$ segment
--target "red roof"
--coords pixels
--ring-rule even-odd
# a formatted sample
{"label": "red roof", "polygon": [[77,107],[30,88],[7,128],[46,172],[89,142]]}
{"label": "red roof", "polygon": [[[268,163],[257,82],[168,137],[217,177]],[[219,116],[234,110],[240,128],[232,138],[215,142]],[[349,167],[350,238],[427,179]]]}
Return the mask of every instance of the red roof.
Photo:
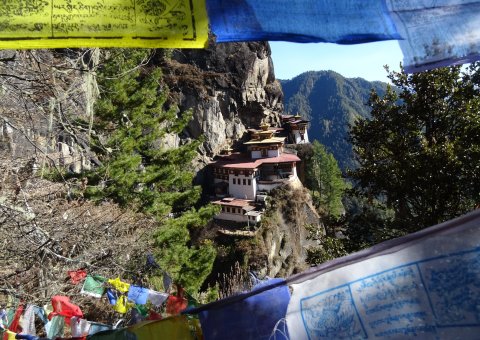
{"label": "red roof", "polygon": [[213,163],[214,166],[224,168],[249,169],[254,169],[259,167],[263,164],[288,163],[298,162],[302,160],[293,154],[288,154],[284,153],[277,157],[253,159],[250,158],[238,153],[227,156],[225,156]]}
{"label": "red roof", "polygon": [[226,198],[228,199],[224,199],[212,202],[213,204],[217,204],[226,206],[243,207],[254,206],[252,205],[253,201],[252,200],[248,200],[233,198]]}

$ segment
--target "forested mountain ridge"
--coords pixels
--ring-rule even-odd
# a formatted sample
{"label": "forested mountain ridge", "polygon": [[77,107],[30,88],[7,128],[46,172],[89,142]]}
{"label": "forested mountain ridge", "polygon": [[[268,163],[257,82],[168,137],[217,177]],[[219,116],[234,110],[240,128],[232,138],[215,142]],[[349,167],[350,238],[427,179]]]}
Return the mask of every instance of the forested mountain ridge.
{"label": "forested mountain ridge", "polygon": [[280,80],[284,95],[285,111],[293,114],[297,113],[311,121],[309,129],[309,136],[311,140],[315,139],[326,146],[334,155],[342,169],[351,168],[356,166],[351,146],[347,139],[349,128],[358,117],[370,117],[370,108],[366,105],[372,88],[382,96],[385,92],[387,84],[379,81],[371,82],[361,78],[346,78],[333,71],[310,71],[301,74],[290,80]]}

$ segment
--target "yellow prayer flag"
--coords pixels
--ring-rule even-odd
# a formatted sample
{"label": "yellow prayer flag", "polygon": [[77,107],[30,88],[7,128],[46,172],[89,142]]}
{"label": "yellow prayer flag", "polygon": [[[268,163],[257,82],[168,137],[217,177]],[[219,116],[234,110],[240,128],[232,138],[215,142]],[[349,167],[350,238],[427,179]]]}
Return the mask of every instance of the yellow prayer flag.
{"label": "yellow prayer flag", "polygon": [[3,0],[0,9],[0,48],[7,49],[56,48],[104,47],[184,48],[204,48],[208,38],[208,23],[205,0]]}
{"label": "yellow prayer flag", "polygon": [[112,285],[115,289],[122,293],[126,293],[129,291],[130,285],[131,284],[121,281],[119,277],[118,277],[114,279],[109,279],[107,282]]}

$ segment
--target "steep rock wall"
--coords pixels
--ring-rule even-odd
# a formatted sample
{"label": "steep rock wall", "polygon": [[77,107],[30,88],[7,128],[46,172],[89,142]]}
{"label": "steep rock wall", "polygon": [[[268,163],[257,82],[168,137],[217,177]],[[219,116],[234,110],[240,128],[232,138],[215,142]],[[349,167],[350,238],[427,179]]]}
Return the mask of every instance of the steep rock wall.
{"label": "steep rock wall", "polygon": [[218,154],[228,145],[241,146],[240,141],[246,137],[246,129],[250,127],[257,127],[262,121],[276,126],[280,125],[279,114],[283,109],[283,95],[280,84],[275,78],[270,48],[267,42],[216,44],[212,42],[207,50],[177,50],[173,52],[172,58],[163,64],[165,79],[181,111],[193,110],[193,118],[187,130],[188,138],[198,138],[203,135],[205,140],[200,151],[204,161]]}

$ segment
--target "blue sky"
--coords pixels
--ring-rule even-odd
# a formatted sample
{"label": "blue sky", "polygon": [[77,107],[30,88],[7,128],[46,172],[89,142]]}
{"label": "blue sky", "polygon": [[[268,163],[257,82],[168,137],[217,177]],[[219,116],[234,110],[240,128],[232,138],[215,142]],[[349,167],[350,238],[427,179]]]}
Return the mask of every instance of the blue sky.
{"label": "blue sky", "polygon": [[329,70],[335,71],[348,78],[355,77],[360,77],[370,81],[377,80],[388,81],[383,65],[388,64],[391,69],[398,70],[403,57],[397,41],[386,41],[373,43],[354,45],[341,45],[322,43],[312,43],[306,44],[282,42],[270,42],[275,70],[276,79],[290,79],[306,71]]}

